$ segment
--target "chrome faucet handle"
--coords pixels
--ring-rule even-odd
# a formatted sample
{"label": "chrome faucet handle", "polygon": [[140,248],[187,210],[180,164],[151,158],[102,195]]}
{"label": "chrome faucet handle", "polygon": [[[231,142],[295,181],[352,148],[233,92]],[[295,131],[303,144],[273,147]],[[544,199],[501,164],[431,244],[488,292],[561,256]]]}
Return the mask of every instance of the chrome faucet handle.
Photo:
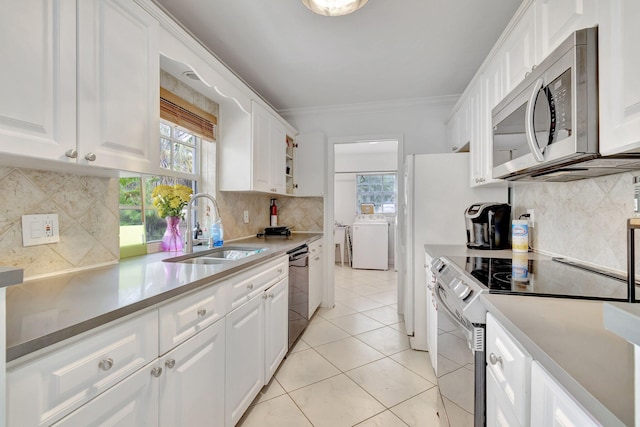
{"label": "chrome faucet handle", "polygon": [[217,203],[214,197],[209,194],[205,193],[197,193],[192,196],[187,205],[186,220],[186,225],[188,232],[186,233],[184,253],[193,253],[193,236],[191,232],[192,228],[192,211],[193,205],[196,200],[200,198],[207,198],[213,203],[216,216],[215,220],[220,217]]}

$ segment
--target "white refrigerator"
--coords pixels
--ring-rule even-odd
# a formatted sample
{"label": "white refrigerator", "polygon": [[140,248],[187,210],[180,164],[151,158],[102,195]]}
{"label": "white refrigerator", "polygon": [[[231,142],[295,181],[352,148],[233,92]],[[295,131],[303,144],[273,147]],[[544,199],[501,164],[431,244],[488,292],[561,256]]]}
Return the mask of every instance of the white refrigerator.
{"label": "white refrigerator", "polygon": [[401,207],[404,229],[400,233],[399,251],[404,261],[398,277],[398,295],[399,307],[404,315],[407,333],[410,337],[411,347],[417,350],[428,350],[427,339],[428,330],[427,317],[427,301],[424,244],[466,245],[465,210],[472,204],[480,202],[508,202],[508,188],[506,183],[501,183],[496,187],[470,187],[470,160],[469,153],[448,153],[444,154],[425,154],[409,155],[405,158],[404,171],[404,196]]}

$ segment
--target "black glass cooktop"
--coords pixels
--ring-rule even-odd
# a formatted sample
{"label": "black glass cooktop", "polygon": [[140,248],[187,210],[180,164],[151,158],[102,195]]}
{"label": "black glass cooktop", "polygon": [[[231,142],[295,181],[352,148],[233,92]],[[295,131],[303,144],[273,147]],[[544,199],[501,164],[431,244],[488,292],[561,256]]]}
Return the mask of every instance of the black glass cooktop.
{"label": "black glass cooktop", "polygon": [[514,259],[482,257],[472,257],[460,258],[455,261],[481,283],[489,289],[489,293],[496,293],[573,298],[601,300],[627,301],[627,284],[625,279],[621,277],[617,278],[586,270],[551,259],[534,260],[529,258],[527,253],[520,254],[514,253]]}

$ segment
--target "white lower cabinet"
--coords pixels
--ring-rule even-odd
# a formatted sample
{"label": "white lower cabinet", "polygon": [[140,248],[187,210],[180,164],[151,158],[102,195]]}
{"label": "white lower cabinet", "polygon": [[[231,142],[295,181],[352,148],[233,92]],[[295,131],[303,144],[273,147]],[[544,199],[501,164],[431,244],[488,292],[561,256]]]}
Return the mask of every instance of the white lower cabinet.
{"label": "white lower cabinet", "polygon": [[157,368],[157,362],[140,370],[112,388],[56,423],[54,427],[79,427],[117,426],[121,427],[158,426],[158,397],[159,383],[158,379],[151,375],[152,369]]}
{"label": "white lower cabinet", "polygon": [[284,278],[227,315],[226,335],[226,380],[225,425],[232,426],[238,422],[262,387],[268,382],[287,352],[288,346],[288,279]]}
{"label": "white lower cabinet", "polygon": [[[13,361],[7,372],[7,425],[11,427],[55,425],[59,427],[94,426],[157,426],[164,427],[187,426],[234,426],[263,386],[269,382],[288,350],[288,256],[283,256],[222,281],[184,295],[139,315],[106,326],[37,356],[25,356],[23,360]],[[237,304],[232,311],[234,296]]]}
{"label": "white lower cabinet", "polygon": [[537,427],[553,427],[557,426],[570,427],[591,427],[600,426],[582,406],[558,384],[555,379],[535,360],[532,364],[531,375],[531,425]]}
{"label": "white lower cabinet", "polygon": [[322,243],[316,242],[309,245],[309,287],[308,302],[309,306],[308,317],[310,319],[320,305],[322,299],[323,277],[323,269],[322,265],[323,255],[322,251],[323,246]]}
{"label": "white lower cabinet", "polygon": [[8,425],[17,427],[30,426],[47,426],[57,421],[156,359],[158,350],[157,331],[158,326],[157,311],[154,310],[89,335],[84,338],[39,357],[33,358],[10,368],[7,377]]}
{"label": "white lower cabinet", "polygon": [[221,319],[160,358],[160,367],[164,370],[158,378],[160,384],[159,399],[159,425],[163,427],[186,426],[224,426],[225,362],[225,319]]}
{"label": "white lower cabinet", "polygon": [[[530,404],[529,399],[530,367],[532,358],[506,330],[502,327],[491,313],[487,313],[486,335],[487,379],[486,387],[487,401],[487,425],[496,426],[501,425],[528,426]],[[508,422],[513,419],[518,423]]]}

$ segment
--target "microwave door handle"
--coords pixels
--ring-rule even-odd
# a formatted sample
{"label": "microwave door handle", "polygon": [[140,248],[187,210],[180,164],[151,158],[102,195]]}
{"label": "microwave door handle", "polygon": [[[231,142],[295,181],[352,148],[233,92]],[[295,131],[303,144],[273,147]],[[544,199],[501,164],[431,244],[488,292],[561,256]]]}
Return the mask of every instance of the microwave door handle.
{"label": "microwave door handle", "polygon": [[538,93],[543,87],[544,84],[543,79],[539,78],[535,83],[526,109],[526,116],[525,131],[527,142],[534,157],[538,162],[544,162],[544,156],[542,151],[538,145],[536,140],[534,126],[534,108]]}

